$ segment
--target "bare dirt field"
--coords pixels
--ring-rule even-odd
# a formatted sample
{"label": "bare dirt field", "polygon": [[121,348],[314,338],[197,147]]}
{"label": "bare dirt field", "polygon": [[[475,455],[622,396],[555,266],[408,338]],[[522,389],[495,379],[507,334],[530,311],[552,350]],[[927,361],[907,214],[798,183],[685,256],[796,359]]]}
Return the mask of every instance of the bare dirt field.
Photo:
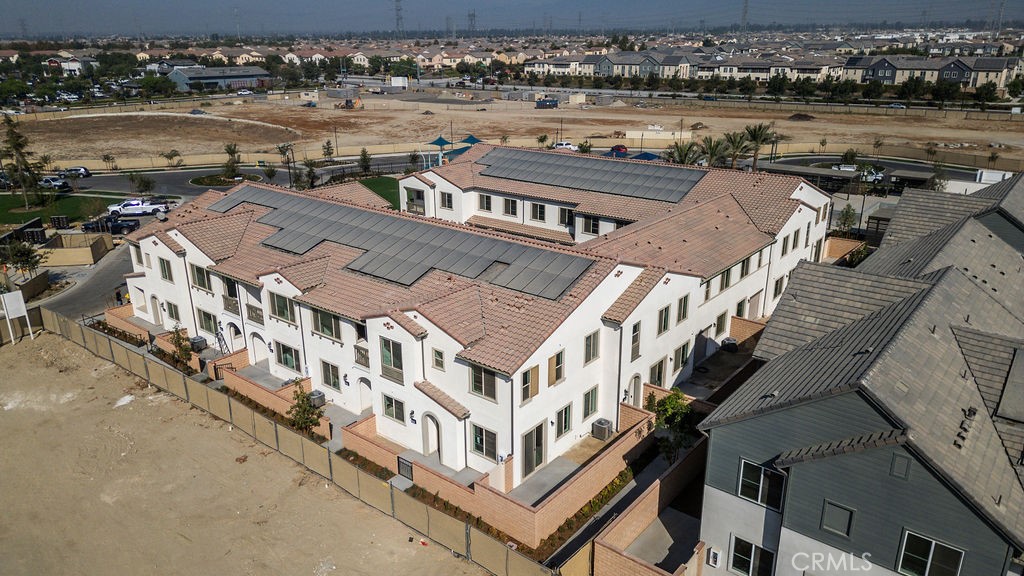
{"label": "bare dirt field", "polygon": [[133,376],[52,334],[0,348],[0,541],[0,575],[240,574],[253,575],[380,575],[385,574],[476,575],[484,572],[435,545],[423,546],[408,528],[354,499],[298,465],[210,417],[154,389],[139,388]]}
{"label": "bare dirt field", "polygon": [[888,144],[924,146],[928,142],[976,144],[978,154],[987,154],[989,143],[1001,143],[1000,155],[1007,158],[1024,157],[1024,123],[854,114],[832,114],[811,110],[815,118],[806,122],[789,120],[792,112],[712,108],[702,109],[671,106],[643,109],[624,107],[561,108],[556,110],[504,109],[508,104],[502,102],[453,105],[437,102],[400,102],[378,100],[372,100],[367,109],[354,111],[298,107],[295,102],[268,102],[206,108],[210,115],[193,116],[160,112],[100,116],[24,123],[24,129],[38,152],[50,154],[55,160],[88,159],[107,151],[118,157],[154,157],[173,148],[184,154],[220,154],[225,142],[237,142],[244,153],[273,152],[275,143],[295,142],[297,150],[307,150],[317,156],[321,143],[336,136],[340,147],[429,141],[441,134],[459,139],[468,133],[493,142],[504,136],[532,139],[546,133],[553,140],[557,131],[576,142],[592,136],[610,136],[617,130],[640,130],[657,123],[669,131],[701,122],[707,127],[694,133],[695,138],[737,130],[753,122],[775,122],[778,131],[795,143],[806,143],[809,152],[823,138],[830,142],[870,147],[878,136]]}

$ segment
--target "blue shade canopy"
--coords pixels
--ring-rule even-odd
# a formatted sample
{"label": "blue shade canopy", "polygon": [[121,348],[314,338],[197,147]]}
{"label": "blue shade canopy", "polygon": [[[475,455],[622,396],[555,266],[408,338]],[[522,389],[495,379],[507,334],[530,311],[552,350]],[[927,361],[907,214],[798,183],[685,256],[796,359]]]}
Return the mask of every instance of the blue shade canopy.
{"label": "blue shade canopy", "polygon": [[439,136],[438,138],[427,144],[429,145],[433,145],[437,146],[442,147],[452,144],[453,143],[449,141],[442,136]]}
{"label": "blue shade canopy", "polygon": [[470,134],[463,138],[459,143],[465,143],[471,145],[482,142],[483,141]]}

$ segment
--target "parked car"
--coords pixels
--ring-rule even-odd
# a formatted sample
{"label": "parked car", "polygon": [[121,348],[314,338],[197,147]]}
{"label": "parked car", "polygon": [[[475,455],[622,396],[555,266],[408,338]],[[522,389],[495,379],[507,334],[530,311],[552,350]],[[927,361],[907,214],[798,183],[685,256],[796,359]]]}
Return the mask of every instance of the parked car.
{"label": "parked car", "polygon": [[875,169],[867,169],[862,172],[861,177],[862,182],[874,183],[881,183],[884,179],[884,172],[873,170]]}
{"label": "parked car", "polygon": [[628,149],[625,145],[621,144],[617,144],[612,146],[610,150],[613,152],[620,153],[627,153]]}
{"label": "parked car", "polygon": [[239,90],[237,93],[238,96],[243,96],[252,95],[253,93],[252,91],[247,89],[242,89],[244,90]]}
{"label": "parked car", "polygon": [[38,185],[44,188],[61,189],[70,189],[70,184],[66,180],[56,177],[45,177],[38,182]]}
{"label": "parked car", "polygon": [[905,105],[901,103],[892,103],[886,106],[886,107],[894,109],[906,109],[906,105]]}
{"label": "parked car", "polygon": [[150,214],[155,215],[161,212],[166,212],[177,206],[177,202],[171,202],[164,199],[153,199],[133,198],[107,207],[109,215],[115,217],[123,215],[143,215]]}
{"label": "parked car", "polygon": [[83,232],[109,232],[113,234],[117,234],[124,235],[138,229],[141,225],[140,221],[136,219],[123,219],[113,216],[105,216],[83,223],[81,227]]}
{"label": "parked car", "polygon": [[57,173],[59,177],[64,178],[71,176],[82,178],[92,177],[91,172],[87,168],[80,166],[73,166],[60,171]]}
{"label": "parked car", "polygon": [[560,141],[555,143],[553,147],[555,149],[563,149],[573,151],[575,152],[579,150],[578,146],[574,145],[571,141]]}

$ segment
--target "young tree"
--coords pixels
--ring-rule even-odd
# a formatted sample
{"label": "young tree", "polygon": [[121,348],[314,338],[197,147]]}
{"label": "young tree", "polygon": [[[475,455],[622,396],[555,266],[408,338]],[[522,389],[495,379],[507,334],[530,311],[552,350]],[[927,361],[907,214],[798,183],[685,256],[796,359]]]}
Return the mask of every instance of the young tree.
{"label": "young tree", "polygon": [[991,151],[988,157],[988,166],[991,170],[996,162],[1000,158],[1000,154],[996,151]]}
{"label": "young tree", "polygon": [[101,156],[101,160],[103,161],[107,168],[107,169],[112,171],[116,169],[116,160],[114,156],[110,153],[106,153]]}
{"label": "young tree", "polygon": [[372,169],[372,158],[370,154],[364,146],[360,151],[359,165],[361,170],[363,174],[369,174]]}
{"label": "young tree", "polygon": [[789,81],[786,75],[782,74],[776,74],[767,82],[766,93],[771,96],[780,97],[784,95],[786,90],[789,85]]}
{"label": "young tree", "polygon": [[863,87],[862,91],[862,95],[865,99],[874,100],[882,97],[884,93],[884,86],[879,80],[872,80]]}
{"label": "young tree", "polygon": [[857,160],[859,155],[858,151],[854,148],[848,148],[841,157],[841,164],[857,164]]}
{"label": "young tree", "polygon": [[548,140],[548,136],[547,134],[543,134],[539,136],[536,139],[539,146],[539,147],[543,147]]}
{"label": "young tree", "polygon": [[239,171],[240,157],[237,143],[226,143],[223,148],[228,158],[223,165],[223,177],[227,179],[232,179],[239,175]]}
{"label": "young tree", "polygon": [[324,414],[324,409],[314,407],[309,393],[304,390],[301,385],[296,385],[293,395],[294,403],[287,411],[287,415],[290,419],[291,426],[301,433],[309,434],[315,426],[317,426]]}
{"label": "young tree", "polygon": [[824,152],[826,147],[827,147],[828,142],[826,138],[822,137],[820,141],[819,140],[820,152],[822,153]]}
{"label": "young tree", "polygon": [[155,187],[155,183],[154,179],[144,174],[135,172],[127,173],[127,178],[130,184],[131,189],[133,194],[146,194],[152,191]]}
{"label": "young tree", "polygon": [[857,215],[855,210],[851,204],[847,204],[840,212],[837,217],[836,225],[838,232],[847,237],[851,237],[851,230],[857,219]]}
{"label": "young tree", "polygon": [[414,151],[409,153],[408,158],[409,167],[415,171],[419,168],[422,157],[418,151]]}
{"label": "young tree", "polygon": [[334,148],[331,140],[327,139],[322,146],[322,152],[324,159],[331,159],[334,154]]}
{"label": "young tree", "polygon": [[660,451],[670,465],[674,463],[678,455],[680,449],[684,447],[696,428],[695,416],[684,395],[675,388],[670,394],[662,398],[655,403],[656,427],[669,433],[667,437],[661,438],[658,443]]}
{"label": "young tree", "polygon": [[758,159],[760,148],[769,143],[774,133],[774,123],[762,123],[754,125],[747,125],[744,130],[746,136],[751,148],[752,158],[752,170],[756,173]]}
{"label": "young tree", "polygon": [[872,145],[875,153],[875,157],[876,161],[878,160],[879,150],[884,144],[884,139],[881,137],[875,137]]}
{"label": "young tree", "polygon": [[269,165],[263,166],[262,171],[268,183],[272,183],[277,173],[277,169],[273,165],[267,164]]}
{"label": "young tree", "polygon": [[589,140],[585,140],[578,144],[578,151],[582,154],[589,154],[592,150],[592,145]]}
{"label": "young tree", "polygon": [[988,104],[997,100],[998,98],[998,89],[995,83],[991,81],[989,81],[977,87],[974,94],[974,98],[979,104],[982,110],[986,109]]}
{"label": "young tree", "polygon": [[30,278],[34,277],[42,259],[42,255],[34,248],[30,244],[23,242],[13,242],[7,246],[7,257],[10,263],[15,269],[20,270],[25,278]]}
{"label": "young tree", "polygon": [[289,187],[292,187],[292,173],[293,151],[293,143],[284,143],[276,146],[276,149],[281,157],[288,171],[289,181]]}
{"label": "young tree", "polygon": [[757,84],[749,75],[739,81],[738,86],[739,92],[747,97],[748,101],[752,100],[757,88]]}
{"label": "young tree", "polygon": [[303,163],[306,170],[305,177],[308,188],[311,189],[315,187],[317,178],[318,178],[314,161],[310,159],[306,159]]}
{"label": "young tree", "polygon": [[169,340],[175,351],[174,354],[182,364],[186,365],[191,361],[192,353],[192,348],[185,331],[180,325],[176,323],[169,337]]}
{"label": "young tree", "polygon": [[929,187],[937,192],[945,192],[947,188],[949,180],[949,174],[941,163],[937,162],[934,165],[934,171],[929,183]]}

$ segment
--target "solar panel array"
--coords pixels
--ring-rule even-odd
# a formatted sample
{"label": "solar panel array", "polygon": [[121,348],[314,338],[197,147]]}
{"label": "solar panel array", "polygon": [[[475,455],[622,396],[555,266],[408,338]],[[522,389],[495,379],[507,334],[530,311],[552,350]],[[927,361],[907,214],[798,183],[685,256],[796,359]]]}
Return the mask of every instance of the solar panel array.
{"label": "solar panel array", "polygon": [[705,171],[664,165],[618,162],[582,155],[556,154],[518,149],[496,148],[484,155],[477,163],[488,166],[481,171],[482,175],[533,183],[572,188],[631,197],[677,203],[704,177]]}
{"label": "solar panel array", "polygon": [[254,187],[246,186],[210,206],[211,211],[226,212],[245,202],[274,209],[258,221],[281,229],[263,241],[264,245],[296,254],[303,254],[325,240],[366,251],[348,265],[348,269],[409,286],[433,268],[474,279],[497,263],[507,264],[488,283],[549,299],[558,299],[593,262],[593,260],[390,215]]}

